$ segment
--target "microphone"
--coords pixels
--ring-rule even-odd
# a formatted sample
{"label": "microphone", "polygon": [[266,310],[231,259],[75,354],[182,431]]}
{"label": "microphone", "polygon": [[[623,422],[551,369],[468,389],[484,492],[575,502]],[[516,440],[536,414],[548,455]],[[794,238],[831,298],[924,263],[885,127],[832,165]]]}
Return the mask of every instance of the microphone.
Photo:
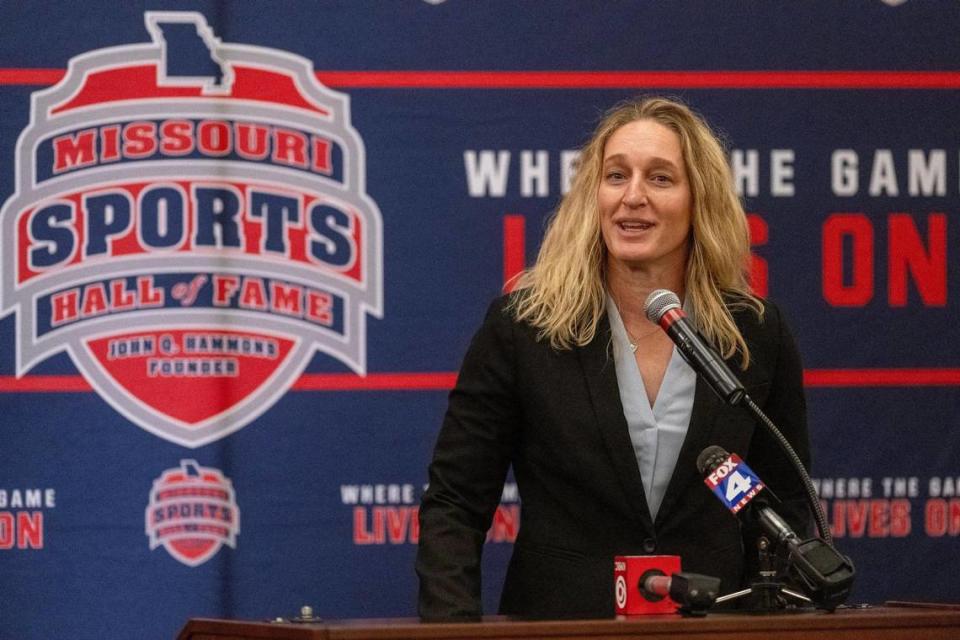
{"label": "microphone", "polygon": [[[844,602],[850,594],[855,572],[852,562],[823,540],[816,537],[802,541],[786,522],[762,499],[747,510],[748,517],[757,522],[764,533],[774,544],[774,549],[785,549],[787,563],[794,574],[807,589],[816,604],[831,611]],[[730,454],[715,444],[704,449],[698,457],[696,464],[708,487],[732,513],[739,514],[765,487],[759,477],[735,454]]]}
{"label": "microphone", "polygon": [[654,602],[667,598],[675,602],[682,613],[695,616],[705,615],[707,610],[714,604],[719,593],[721,580],[715,577],[700,574],[685,572],[676,573],[670,576],[658,574],[654,569],[640,578],[640,592],[646,600]]}
{"label": "microphone", "polygon": [[695,329],[682,309],[679,299],[675,293],[666,289],[660,289],[652,292],[647,298],[644,305],[646,316],[650,321],[660,325],[677,346],[681,354],[694,370],[706,379],[712,388],[723,401],[731,405],[739,405],[747,396],[743,386],[718,355]]}
{"label": "microphone", "polygon": [[615,611],[620,615],[657,614],[680,612],[689,615],[704,615],[719,595],[720,578],[697,574],[680,572],[680,556],[661,555],[657,556],[615,556],[614,561],[614,573]]}

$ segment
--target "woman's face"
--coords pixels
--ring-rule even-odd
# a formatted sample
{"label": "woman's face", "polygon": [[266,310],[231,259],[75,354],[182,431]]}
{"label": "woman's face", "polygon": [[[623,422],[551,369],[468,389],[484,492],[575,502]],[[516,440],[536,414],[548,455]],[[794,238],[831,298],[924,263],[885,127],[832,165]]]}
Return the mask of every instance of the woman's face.
{"label": "woman's face", "polygon": [[681,274],[686,265],[691,224],[692,198],[679,138],[673,130],[652,120],[644,119],[626,124],[614,132],[605,145],[598,199],[602,235],[608,252],[608,261],[620,262],[622,266],[657,271],[679,269]]}

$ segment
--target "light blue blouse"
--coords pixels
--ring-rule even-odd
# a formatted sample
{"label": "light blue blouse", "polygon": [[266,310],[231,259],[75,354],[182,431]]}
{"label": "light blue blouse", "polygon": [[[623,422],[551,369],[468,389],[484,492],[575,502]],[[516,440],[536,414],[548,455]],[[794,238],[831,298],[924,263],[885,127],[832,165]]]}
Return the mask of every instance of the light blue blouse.
{"label": "light blue blouse", "polygon": [[651,516],[655,519],[675,467],[690,422],[696,382],[696,374],[674,347],[673,351],[654,405],[651,407],[635,356],[631,351],[629,339],[615,303],[608,295],[606,305],[612,333],[612,342],[619,392]]}

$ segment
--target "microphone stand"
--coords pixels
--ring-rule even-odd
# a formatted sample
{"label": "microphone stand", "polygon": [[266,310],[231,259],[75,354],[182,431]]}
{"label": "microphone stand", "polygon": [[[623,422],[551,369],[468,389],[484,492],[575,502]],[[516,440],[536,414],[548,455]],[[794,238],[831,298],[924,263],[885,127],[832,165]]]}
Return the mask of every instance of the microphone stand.
{"label": "microphone stand", "polygon": [[748,588],[721,596],[715,600],[716,604],[737,600],[744,597],[751,596],[752,606],[750,610],[757,613],[765,613],[782,611],[787,605],[784,596],[788,596],[808,605],[813,605],[812,600],[806,596],[788,588],[784,583],[777,578],[778,573],[775,568],[772,554],[770,552],[770,542],[765,536],[761,536],[757,543],[760,567],[759,576]]}
{"label": "microphone stand", "polygon": [[[762,538],[759,551],[761,565],[760,580],[744,593],[730,595],[723,598],[730,599],[755,592],[771,592],[774,596],[781,593],[802,598],[832,612],[848,598],[855,573],[853,563],[834,548],[827,521],[812,481],[798,456],[781,432],[746,393],[730,404],[744,404],[774,437],[790,461],[801,480],[822,537],[801,541],[794,537],[789,541],[782,539],[775,540],[776,545],[781,548],[786,547],[785,559],[788,565],[813,596],[809,599],[787,589],[777,582],[765,582],[763,578],[777,575],[775,571],[771,574],[772,564],[769,550],[770,542]],[[773,610],[765,608],[776,604],[776,598],[769,595],[763,595],[756,599],[761,610]]]}
{"label": "microphone stand", "polygon": [[[695,328],[689,325],[676,294],[662,288],[653,292],[647,297],[644,307],[648,319],[661,326],[677,346],[681,354],[698,374],[706,380],[722,401],[732,406],[745,405],[774,438],[791,463],[803,485],[821,537],[801,541],[794,535],[784,540],[783,531],[774,534],[775,553],[786,547],[785,559],[788,565],[810,591],[817,605],[831,611],[844,602],[850,591],[855,573],[852,562],[833,547],[832,538],[827,521],[812,481],[794,449],[776,426],[746,393],[742,384]],[[769,594],[758,597],[767,607],[775,604],[776,596],[783,592],[794,595],[778,583],[763,579],[776,575],[769,551],[770,541],[766,539],[760,547],[761,577],[755,585],[758,592]],[[754,592],[753,586],[744,592],[718,598],[717,603]],[[774,532],[778,528],[768,515],[766,524],[772,526]]]}

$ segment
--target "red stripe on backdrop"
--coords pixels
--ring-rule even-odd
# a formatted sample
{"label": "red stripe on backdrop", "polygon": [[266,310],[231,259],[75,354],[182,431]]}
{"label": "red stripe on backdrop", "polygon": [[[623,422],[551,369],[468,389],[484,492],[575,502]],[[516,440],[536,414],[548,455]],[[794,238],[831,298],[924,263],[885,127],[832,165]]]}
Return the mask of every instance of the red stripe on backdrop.
{"label": "red stripe on backdrop", "polygon": [[[445,372],[398,372],[396,373],[373,373],[363,377],[353,374],[342,373],[332,374],[304,374],[294,384],[292,388],[297,391],[415,391],[448,390],[454,386],[458,374]],[[15,393],[90,392],[92,388],[81,375],[29,375],[21,378],[10,376],[0,376],[0,393]]]}
{"label": "red stripe on backdrop", "polygon": [[66,73],[65,70],[57,69],[22,69],[0,68],[0,85],[51,85],[60,81]]}
{"label": "red stripe on backdrop", "polygon": [[92,391],[92,388],[82,376],[76,375],[31,375],[18,378],[11,376],[0,376],[0,392],[9,393],[46,392],[85,392]]}
{"label": "red stripe on backdrop", "polygon": [[960,72],[894,71],[597,71],[591,72],[555,71],[317,71],[319,81],[332,87],[349,88],[431,88],[494,89],[612,89],[619,88],[756,89],[960,89]]}
{"label": "red stripe on backdrop", "polygon": [[[960,89],[960,71],[415,71],[341,71],[325,70],[316,72],[316,77],[325,85],[336,88],[425,89],[627,89],[661,88],[694,89]],[[53,85],[66,74],[63,69],[34,69],[0,68],[0,85]]]}
{"label": "red stripe on backdrop", "polygon": [[939,368],[935,369],[881,369],[824,369],[804,370],[804,386],[809,387],[837,388],[846,387],[917,387],[940,386],[960,386],[960,369]]}
{"label": "red stripe on backdrop", "polygon": [[503,279],[505,291],[512,290],[514,284],[513,280],[525,269],[525,219],[524,215],[508,214],[503,217]]}
{"label": "red stripe on backdrop", "polygon": [[394,391],[408,391],[449,390],[455,385],[457,373],[439,372],[425,372],[423,373],[375,373],[362,377],[352,374],[304,374],[293,386],[294,390],[302,391],[371,390]]}
{"label": "red stripe on backdrop", "polygon": [[[960,369],[950,368],[926,369],[912,368],[908,369],[809,369],[804,371],[804,384],[808,388],[890,387],[915,387],[960,386]],[[347,373],[325,374],[304,374],[292,386],[293,391],[447,391],[454,386],[457,376],[456,372],[396,372],[392,373],[372,373],[365,377]],[[21,378],[10,376],[0,376],[0,393],[20,393],[91,392],[92,388],[83,377],[76,375],[29,375]]]}

